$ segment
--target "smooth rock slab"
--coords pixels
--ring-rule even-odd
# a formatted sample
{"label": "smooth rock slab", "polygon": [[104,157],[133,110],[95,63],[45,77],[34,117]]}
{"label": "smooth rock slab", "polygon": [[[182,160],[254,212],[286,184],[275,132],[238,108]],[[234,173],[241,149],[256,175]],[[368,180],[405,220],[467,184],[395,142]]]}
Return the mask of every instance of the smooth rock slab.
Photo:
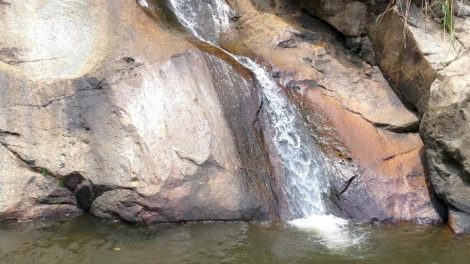
{"label": "smooth rock slab", "polygon": [[[61,58],[60,67],[53,61],[38,63],[33,67],[13,61],[9,53],[0,57],[0,143],[35,173],[27,174],[21,181],[15,179],[26,172],[22,163],[10,161],[11,155],[2,150],[0,173],[1,188],[9,190],[7,196],[1,195],[0,218],[17,210],[31,218],[36,218],[37,203],[32,202],[23,207],[14,206],[33,199],[46,201],[55,186],[63,184],[79,201],[74,205],[104,217],[103,211],[112,208],[117,219],[136,222],[203,220],[274,219],[278,218],[270,184],[270,167],[257,120],[257,112],[261,103],[259,91],[250,74],[240,68],[238,64],[202,44],[194,45],[162,28],[134,1],[74,1],[68,6],[64,1],[31,1],[14,1],[9,5],[1,5],[1,22],[8,26],[0,28],[0,45],[29,51],[21,54],[20,60],[31,59],[35,53]],[[129,209],[114,205],[133,202],[129,195],[111,195],[123,191],[151,200],[155,208],[164,206],[168,210],[179,212],[165,218],[147,217],[130,217]],[[42,177],[41,188],[32,192],[19,192],[32,177]],[[47,39],[35,39],[31,32],[30,19],[37,27],[37,32],[53,32]],[[42,169],[48,173],[44,176],[37,176]],[[56,25],[47,19],[53,19],[62,22]],[[29,14],[25,25],[20,19]],[[49,37],[63,41],[53,42]],[[49,46],[40,41],[51,42]],[[16,33],[20,37],[13,41]]]}

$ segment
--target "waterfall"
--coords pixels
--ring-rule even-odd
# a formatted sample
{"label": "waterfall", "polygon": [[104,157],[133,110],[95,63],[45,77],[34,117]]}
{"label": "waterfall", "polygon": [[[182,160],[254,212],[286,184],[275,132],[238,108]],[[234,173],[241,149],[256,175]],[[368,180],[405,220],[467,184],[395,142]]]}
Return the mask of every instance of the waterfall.
{"label": "waterfall", "polygon": [[295,218],[300,218],[312,215],[322,215],[328,213],[322,197],[328,194],[329,190],[328,171],[325,165],[325,161],[322,155],[311,141],[307,131],[297,110],[288,100],[281,89],[273,78],[269,75],[265,69],[251,60],[246,58],[238,58],[242,64],[253,72],[258,82],[264,88],[262,90],[265,103],[265,110],[268,116],[271,134],[268,138],[274,146],[273,152],[277,154],[281,161],[285,181],[282,190],[291,214]]}
{"label": "waterfall", "polygon": [[[172,10],[179,21],[191,34],[200,40],[217,48],[237,61],[251,71],[262,88],[262,94],[264,103],[263,108],[269,121],[264,132],[269,143],[271,155],[277,155],[276,160],[280,161],[282,176],[282,194],[286,201],[289,213],[285,220],[289,220],[289,224],[305,230],[312,230],[323,238],[323,244],[331,249],[340,249],[354,245],[362,241],[362,236],[355,236],[346,228],[350,222],[327,213],[329,212],[324,199],[329,196],[329,173],[324,156],[312,140],[297,108],[292,104],[276,81],[265,68],[249,58],[235,55],[219,47],[218,42],[219,34],[230,28],[230,18],[232,11],[224,0],[207,0],[203,1],[183,0],[165,0],[170,2]],[[144,2],[143,6],[149,3],[145,0],[138,0]]]}
{"label": "waterfall", "polygon": [[[270,149],[281,162],[284,183],[281,188],[290,212],[290,218],[299,219],[313,216],[326,215],[327,211],[323,197],[328,196],[329,190],[328,172],[323,155],[312,141],[298,111],[289,101],[277,83],[263,67],[249,58],[235,55],[223,50],[228,54],[251,71],[263,89],[262,93],[265,104],[265,110],[269,119],[270,133],[267,137],[274,149]],[[220,33],[229,28],[229,17],[231,12],[229,7],[224,0],[214,0],[202,3],[189,0],[169,0],[172,8],[179,21],[196,37],[215,46]],[[200,6],[207,6],[205,13],[209,13],[209,16],[203,14]],[[200,20],[204,17],[204,23]]]}

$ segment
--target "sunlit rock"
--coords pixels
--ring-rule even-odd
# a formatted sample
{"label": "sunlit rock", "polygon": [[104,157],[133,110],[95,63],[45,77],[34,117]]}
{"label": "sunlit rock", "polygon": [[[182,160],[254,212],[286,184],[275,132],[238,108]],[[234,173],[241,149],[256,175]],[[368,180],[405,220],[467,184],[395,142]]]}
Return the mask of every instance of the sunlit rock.
{"label": "sunlit rock", "polygon": [[[0,219],[29,219],[43,216],[35,213],[41,202],[57,189],[64,191],[79,202],[68,203],[76,210],[80,207],[107,218],[138,222],[171,222],[187,220],[247,220],[273,218],[277,217],[269,179],[270,167],[257,122],[257,115],[261,102],[258,89],[251,76],[236,63],[202,45],[198,47],[165,30],[153,21],[136,1],[13,1],[7,5],[0,5],[1,21],[6,27],[0,28],[0,146],[1,156],[0,179],[1,185]],[[133,216],[117,217],[124,214],[116,203],[126,205],[150,201],[151,207],[141,207]],[[139,215],[152,215],[169,208],[172,212],[160,217],[140,218]],[[118,210],[108,215],[98,214],[104,208]],[[38,186],[30,191],[20,191],[36,181]],[[122,190],[130,192],[131,196],[115,196]],[[49,214],[62,214],[60,210],[50,209]],[[58,58],[45,61],[32,61],[40,58]],[[137,201],[127,197],[140,197]]]}
{"label": "sunlit rock", "polygon": [[275,7],[273,12],[259,12],[249,0],[229,1],[241,17],[234,25],[235,29],[225,35],[223,46],[234,53],[257,57],[272,67],[272,71],[280,83],[285,85],[292,98],[302,112],[306,122],[310,127],[312,136],[325,153],[330,167],[329,172],[334,190],[331,198],[346,217],[368,221],[410,221],[422,223],[441,221],[440,213],[443,209],[430,188],[424,166],[423,144],[418,135],[418,118],[403,105],[377,67],[371,67],[340,45],[342,38],[319,21],[295,12],[290,14],[276,15]]}
{"label": "sunlit rock", "polygon": [[427,17],[424,12],[413,4],[409,6],[403,1],[398,1],[397,5],[380,15],[372,25],[370,35],[375,51],[378,64],[384,73],[392,82],[398,95],[412,108],[422,114],[426,111],[429,98],[429,91],[437,73],[457,58],[465,49],[459,41],[451,41],[450,36],[444,33],[442,26]]}
{"label": "sunlit rock", "polygon": [[437,193],[448,205],[450,209],[449,216],[449,224],[456,233],[470,233],[470,190],[468,183],[470,172],[470,152],[468,148],[470,141],[468,116],[470,112],[469,102],[470,94],[470,74],[467,69],[470,62],[470,57],[467,55],[455,61],[439,73],[430,90],[431,95],[427,112],[425,113],[421,126],[421,134],[425,142],[431,181]]}

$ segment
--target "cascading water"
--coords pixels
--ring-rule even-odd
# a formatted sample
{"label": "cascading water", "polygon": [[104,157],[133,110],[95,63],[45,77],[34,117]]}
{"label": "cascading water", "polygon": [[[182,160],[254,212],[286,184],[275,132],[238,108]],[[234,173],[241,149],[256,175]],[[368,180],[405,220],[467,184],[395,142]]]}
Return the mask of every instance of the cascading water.
{"label": "cascading water", "polygon": [[[276,82],[263,67],[248,58],[234,55],[224,51],[253,72],[258,82],[263,88],[263,96],[266,103],[266,110],[270,120],[272,134],[269,138],[274,146],[274,151],[279,157],[282,162],[283,172],[285,176],[285,184],[281,187],[286,198],[291,217],[300,218],[312,215],[324,215],[326,211],[322,195],[328,193],[329,183],[326,178],[327,170],[324,165],[323,157],[309,141],[307,134],[300,121],[297,111],[289,102]],[[210,7],[206,10],[212,15],[206,18],[205,24],[198,23],[200,3],[195,3],[190,0],[170,0],[174,13],[183,25],[194,35],[203,41],[216,45],[216,41],[220,33],[229,28],[229,21],[230,9],[224,0],[214,0],[204,4]],[[212,20],[212,23],[207,23],[207,20]],[[211,36],[208,40],[207,36]]]}
{"label": "cascading water", "polygon": [[315,149],[314,145],[310,141],[306,129],[304,128],[296,108],[293,107],[289,102],[276,82],[261,66],[246,58],[239,58],[240,62],[253,72],[257,80],[263,88],[263,94],[266,105],[266,111],[270,120],[271,132],[270,138],[274,146],[274,150],[281,160],[285,183],[282,187],[284,195],[287,199],[287,203],[292,217],[296,218],[300,218],[312,215],[324,215],[327,211],[322,196],[328,193],[329,189],[329,184],[322,154]]}
{"label": "cascading water", "polygon": [[[263,88],[263,94],[266,112],[270,121],[270,125],[268,138],[271,142],[272,147],[271,151],[277,155],[281,163],[284,180],[282,190],[290,212],[290,217],[296,219],[289,222],[301,228],[312,228],[325,237],[325,245],[333,247],[349,245],[354,241],[342,231],[342,227],[346,225],[347,221],[328,214],[323,197],[328,195],[329,191],[328,170],[323,155],[311,140],[297,110],[289,101],[277,83],[264,68],[249,58],[234,55],[220,48],[224,52],[232,57],[254,73],[255,78]],[[225,0],[212,0],[203,2],[188,0],[169,0],[172,9],[179,21],[197,38],[216,47],[219,34],[229,28],[231,11]]]}

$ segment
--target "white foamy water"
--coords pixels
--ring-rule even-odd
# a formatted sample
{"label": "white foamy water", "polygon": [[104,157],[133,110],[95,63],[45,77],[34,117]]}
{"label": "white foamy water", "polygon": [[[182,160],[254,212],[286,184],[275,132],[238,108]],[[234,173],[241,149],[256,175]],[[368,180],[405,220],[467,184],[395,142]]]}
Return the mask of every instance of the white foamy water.
{"label": "white foamy water", "polygon": [[349,225],[349,221],[329,214],[323,215],[311,215],[307,217],[293,220],[288,222],[291,225],[305,232],[312,232],[317,235],[321,236],[320,243],[331,249],[341,249],[350,247],[358,244],[363,241],[363,236],[354,235],[350,232]]}
{"label": "white foamy water", "polygon": [[[263,88],[263,94],[265,105],[265,110],[269,119],[269,133],[267,137],[273,147],[271,152],[276,154],[281,162],[283,177],[282,191],[287,203],[291,218],[296,218],[288,223],[305,231],[312,231],[321,236],[324,245],[331,248],[347,247],[356,244],[358,239],[352,237],[347,228],[348,221],[329,214],[323,198],[328,196],[330,187],[328,179],[329,174],[324,156],[312,141],[298,111],[288,99],[272,76],[260,65],[249,58],[234,55],[220,48],[224,52],[232,57],[254,73],[255,78]],[[201,40],[217,47],[218,35],[230,27],[230,18],[231,10],[224,0],[214,0],[206,1],[202,4],[198,4],[190,0],[170,0],[174,13],[182,24],[196,37]],[[203,14],[209,14],[209,18]]]}
{"label": "white foamy water", "polygon": [[277,83],[267,72],[264,68],[247,58],[239,58],[240,62],[253,72],[257,80],[263,88],[263,94],[266,104],[266,111],[270,120],[271,134],[269,138],[274,146],[273,151],[278,155],[282,162],[284,178],[285,182],[282,187],[283,193],[287,200],[290,212],[293,217],[298,218],[313,215],[321,215],[326,213],[326,207],[323,200],[323,195],[328,195],[330,186],[327,178],[328,172],[326,167],[324,158],[311,141],[296,108],[288,100]]}
{"label": "white foamy water", "polygon": [[138,0],[138,2],[141,6],[145,8],[149,8],[149,4],[148,4],[147,0]]}

